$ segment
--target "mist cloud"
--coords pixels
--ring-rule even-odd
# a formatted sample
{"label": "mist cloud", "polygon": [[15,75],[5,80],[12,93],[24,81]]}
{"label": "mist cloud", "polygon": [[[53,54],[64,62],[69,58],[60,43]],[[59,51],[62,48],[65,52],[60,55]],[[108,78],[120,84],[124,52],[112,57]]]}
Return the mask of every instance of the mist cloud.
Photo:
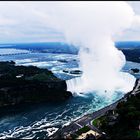
{"label": "mist cloud", "polygon": [[83,71],[83,75],[79,78],[77,78],[67,81],[68,90],[78,93],[82,93],[96,91],[109,91],[112,93],[115,91],[127,92],[132,90],[135,82],[135,78],[131,75],[127,73],[121,71],[126,62],[125,57],[122,52],[117,49],[112,38],[114,35],[119,34],[124,30],[130,27],[134,19],[135,15],[132,8],[125,2],[65,2],[60,2],[56,4],[58,5],[54,5],[54,9],[51,9],[48,13],[47,18],[48,24],[64,34],[67,42],[75,45],[80,47],[79,57],[80,59],[79,68]]}

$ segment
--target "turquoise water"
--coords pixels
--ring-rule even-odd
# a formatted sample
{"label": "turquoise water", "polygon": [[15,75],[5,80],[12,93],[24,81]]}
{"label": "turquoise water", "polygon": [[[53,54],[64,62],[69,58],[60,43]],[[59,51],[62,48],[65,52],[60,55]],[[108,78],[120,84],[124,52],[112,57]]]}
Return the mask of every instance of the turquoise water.
{"label": "turquoise water", "polygon": [[[83,97],[77,96],[72,98],[65,102],[57,104],[50,104],[46,103],[29,106],[24,105],[24,106],[20,108],[20,112],[18,109],[15,109],[15,113],[4,116],[0,118],[0,138],[46,138],[51,134],[53,133],[62,126],[69,123],[70,122],[85,114],[90,113],[106,106],[114,102],[122,97],[124,95],[121,93],[114,93],[112,97],[106,97],[100,96],[96,93],[90,93]],[[30,54],[14,55],[4,56],[0,56],[0,61],[7,61],[11,60],[15,61],[17,65],[26,65],[24,66],[32,65],[37,66],[41,68],[47,68],[50,70],[58,77],[65,80],[75,77],[74,75],[70,75],[63,72],[64,69],[68,69],[77,68],[78,66],[77,62],[79,61],[77,55],[68,54],[40,53],[28,53]],[[127,62],[123,70],[129,72],[130,67],[131,68],[140,67],[140,64],[131,62]],[[135,76],[139,78],[140,74],[136,74]],[[67,60],[67,62],[64,62],[60,60]]]}

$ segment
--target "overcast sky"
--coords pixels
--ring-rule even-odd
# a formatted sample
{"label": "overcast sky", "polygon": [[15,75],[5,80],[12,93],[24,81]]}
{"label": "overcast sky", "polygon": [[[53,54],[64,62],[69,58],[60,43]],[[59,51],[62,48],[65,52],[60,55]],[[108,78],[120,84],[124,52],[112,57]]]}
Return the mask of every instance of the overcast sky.
{"label": "overcast sky", "polygon": [[[50,6],[53,10],[53,5],[48,2],[37,2],[33,1],[27,2],[20,1],[10,2],[6,2],[2,1],[4,2],[0,2],[0,43],[5,43],[26,42],[48,42],[52,41],[56,42],[60,41],[64,41],[64,39],[63,34],[58,32],[52,28],[51,29],[47,23],[46,17],[47,15],[47,9],[46,11],[47,6]],[[132,28],[125,31],[121,37],[116,37],[116,40],[120,41],[121,40],[136,40],[140,41],[140,21],[138,18],[137,22],[132,25]],[[140,1],[135,1],[137,2],[128,2],[131,6],[136,14],[140,16]]]}

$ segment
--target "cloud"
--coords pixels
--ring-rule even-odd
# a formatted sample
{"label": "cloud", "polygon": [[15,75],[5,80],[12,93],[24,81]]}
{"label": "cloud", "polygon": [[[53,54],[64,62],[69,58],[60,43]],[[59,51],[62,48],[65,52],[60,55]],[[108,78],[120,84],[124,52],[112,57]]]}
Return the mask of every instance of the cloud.
{"label": "cloud", "polygon": [[16,21],[14,20],[2,17],[0,17],[0,26],[4,25],[2,26],[9,25],[15,25],[16,23]]}
{"label": "cloud", "polygon": [[[9,2],[11,1],[6,2],[2,1],[0,3],[0,43],[11,42],[24,42],[45,41],[62,41],[66,40],[62,33],[49,26],[49,23],[47,19],[49,18],[48,13],[53,13],[58,6],[57,5],[61,2],[55,2],[43,1],[39,2],[27,1],[17,1]],[[132,32],[132,29],[123,33],[122,35],[115,38],[117,40],[129,40],[138,38],[138,31],[140,34],[139,27],[139,23],[136,23],[132,26],[133,30]],[[133,8],[136,13],[140,14],[140,4],[138,1],[137,3],[133,2],[128,2]],[[137,31],[136,35],[134,31],[135,30]]]}
{"label": "cloud", "polygon": [[[45,23],[44,20],[43,14],[45,17],[46,13],[47,12],[40,12],[43,6],[43,3],[38,5],[38,3],[34,2],[0,2],[0,43],[11,42],[39,42],[43,40],[44,41],[58,41],[63,40],[64,37],[63,37],[61,33],[58,32],[51,28],[49,28],[45,20]],[[44,4],[46,5],[44,8],[48,5]]]}

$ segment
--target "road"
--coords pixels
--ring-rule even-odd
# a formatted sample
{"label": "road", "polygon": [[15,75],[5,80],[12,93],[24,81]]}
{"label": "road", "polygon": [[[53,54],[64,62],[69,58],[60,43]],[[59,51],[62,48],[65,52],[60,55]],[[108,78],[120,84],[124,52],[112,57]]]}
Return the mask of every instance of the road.
{"label": "road", "polygon": [[[90,114],[85,115],[82,117],[72,122],[71,123],[71,124],[60,129],[55,133],[51,136],[50,135],[49,139],[58,139],[60,135],[64,135],[63,136],[68,134],[73,133],[81,128],[86,125],[87,125],[93,130],[99,132],[97,133],[101,133],[100,129],[99,131],[95,126],[92,126],[91,121],[99,117],[103,116],[106,112],[110,110],[114,110],[119,102],[124,101],[127,99],[127,96],[124,96],[124,97],[112,104],[101,109]],[[130,93],[136,95],[134,94],[138,93],[139,90],[140,92],[140,80],[139,78],[136,82],[135,87],[134,85],[133,91],[132,91],[129,93],[127,94],[130,95]]]}
{"label": "road", "polygon": [[136,81],[136,84],[131,94],[134,94],[135,95],[140,92],[140,79]]}

